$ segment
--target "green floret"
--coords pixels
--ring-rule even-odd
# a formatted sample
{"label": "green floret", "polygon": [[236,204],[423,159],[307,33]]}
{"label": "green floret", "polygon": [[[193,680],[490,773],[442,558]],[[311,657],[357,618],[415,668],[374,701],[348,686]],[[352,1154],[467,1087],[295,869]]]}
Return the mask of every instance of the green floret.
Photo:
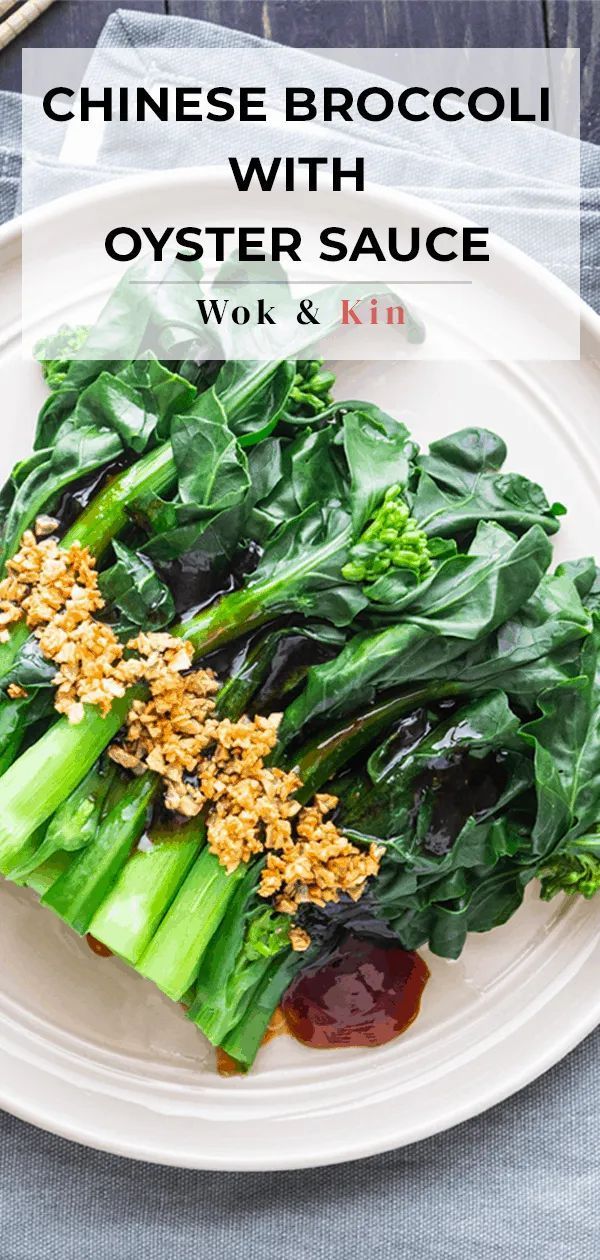
{"label": "green floret", "polygon": [[70,362],[86,341],[89,331],[88,326],[79,326],[73,327],[65,324],[60,327],[56,333],[38,342],[35,347],[35,357],[40,361],[44,378],[51,391],[57,390],[64,381],[69,368]]}
{"label": "green floret", "polygon": [[347,581],[360,582],[374,582],[391,568],[405,568],[415,573],[419,579],[425,578],[432,566],[426,536],[412,517],[403,497],[402,488],[396,485],[388,489],[381,505],[353,548],[349,562],[342,569],[342,575]]}
{"label": "green floret", "polygon": [[250,919],[243,948],[243,952],[247,960],[252,961],[261,958],[269,958],[278,953],[289,944],[290,915],[274,913],[268,906],[259,911]]}
{"label": "green floret", "polygon": [[550,859],[540,873],[541,881],[541,899],[548,901],[559,893],[578,894],[588,899],[594,896],[600,889],[600,856],[585,852],[565,852]]}
{"label": "green floret", "polygon": [[323,371],[323,359],[314,360],[298,360],[296,364],[296,373],[289,396],[288,407],[292,413],[307,417],[316,416],[332,404],[331,388],[335,382],[335,375],[328,371]]}

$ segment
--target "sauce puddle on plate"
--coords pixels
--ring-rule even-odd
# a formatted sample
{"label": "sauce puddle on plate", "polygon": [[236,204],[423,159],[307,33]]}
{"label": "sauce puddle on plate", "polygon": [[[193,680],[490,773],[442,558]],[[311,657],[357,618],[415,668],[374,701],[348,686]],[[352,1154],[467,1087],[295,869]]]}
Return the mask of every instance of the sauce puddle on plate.
{"label": "sauce puddle on plate", "polygon": [[224,1077],[231,1077],[237,1075],[243,1076],[245,1073],[241,1071],[239,1064],[220,1047],[216,1047],[216,1065],[219,1076]]}
{"label": "sauce puddle on plate", "polygon": [[[348,933],[325,961],[301,974],[292,983],[272,1017],[261,1044],[287,1032],[303,1044],[313,1048],[372,1047],[385,1044],[405,1031],[418,1015],[422,994],[429,977],[429,969],[417,952],[404,950],[399,946],[372,941]],[[225,1077],[242,1074],[235,1060],[219,1047],[216,1052],[218,1074]]]}
{"label": "sauce puddle on plate", "polygon": [[99,957],[111,957],[113,953],[108,947],[88,932],[85,939],[90,949]]}
{"label": "sauce puddle on plate", "polygon": [[418,954],[394,945],[388,945],[347,934],[332,954],[321,964],[299,975],[283,997],[282,1007],[289,1032],[303,1044],[317,1048],[376,1046],[385,1044],[406,1030],[417,1016],[423,991],[429,977],[429,970]]}

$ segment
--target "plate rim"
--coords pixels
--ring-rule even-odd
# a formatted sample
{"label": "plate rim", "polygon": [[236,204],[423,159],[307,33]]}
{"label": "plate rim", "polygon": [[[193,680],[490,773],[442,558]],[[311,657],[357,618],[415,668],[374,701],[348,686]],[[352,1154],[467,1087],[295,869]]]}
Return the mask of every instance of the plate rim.
{"label": "plate rim", "polygon": [[[587,1002],[579,1018],[568,1020],[561,1033],[531,1061],[510,1073],[508,1081],[497,1082],[494,1089],[484,1084],[458,1107],[453,1102],[454,1118],[440,1122],[436,1115],[421,1125],[412,1123],[412,1131],[388,1138],[358,1136],[356,1142],[324,1157],[314,1148],[306,1154],[297,1153],[267,1158],[264,1154],[239,1156],[189,1153],[172,1149],[160,1150],[141,1145],[132,1131],[128,1140],[90,1133],[75,1120],[62,1120],[57,1114],[51,1120],[25,1101],[17,1102],[5,1088],[4,1073],[0,1073],[0,1104],[6,1111],[35,1126],[85,1146],[128,1158],[180,1167],[237,1171],[272,1171],[335,1164],[370,1156],[406,1145],[452,1128],[498,1104],[537,1078],[559,1061],[587,1036],[600,1021],[600,991],[596,1004]],[[0,227],[0,268],[7,249],[19,244],[24,228],[41,226],[47,218],[92,204],[100,197],[108,199],[116,193],[174,183],[209,182],[224,171],[223,166],[142,173],[107,180],[98,185],[64,196],[26,213]],[[600,316],[563,282],[535,261],[501,238],[494,237],[499,249],[523,273],[553,292],[560,303],[579,313],[581,326],[595,354],[582,341],[580,359],[600,359]],[[448,221],[463,223],[468,221],[433,202],[404,192],[369,184],[364,192],[389,205],[415,206],[430,213],[441,210]],[[600,941],[596,943],[577,970],[576,976],[579,981],[600,955]],[[562,987],[544,1004],[546,1015],[555,1002],[561,1003]],[[48,1069],[40,1069],[40,1076],[56,1083],[56,1076]],[[4,1047],[0,1047],[0,1063],[12,1054]],[[362,1105],[368,1108],[368,1099],[362,1099]]]}

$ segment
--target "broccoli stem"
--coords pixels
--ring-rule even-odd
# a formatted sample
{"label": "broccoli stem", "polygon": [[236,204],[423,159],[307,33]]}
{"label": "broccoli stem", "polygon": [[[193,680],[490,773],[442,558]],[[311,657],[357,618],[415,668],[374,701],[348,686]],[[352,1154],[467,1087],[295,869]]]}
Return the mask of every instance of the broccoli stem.
{"label": "broccoli stem", "polygon": [[302,781],[302,787],[297,794],[298,799],[305,802],[325,783],[394,721],[418,708],[461,693],[458,684],[431,683],[396,695],[348,721],[309,741],[295,754],[289,754],[284,758],[275,751],[272,758],[279,763],[295,769]]}
{"label": "broccoli stem", "polygon": [[215,855],[204,848],[193,865],[156,933],[136,966],[139,973],[152,981],[173,1000],[180,1001],[195,981],[206,948],[224,916],[238,884],[245,874],[245,868],[240,866],[229,875]]}
{"label": "broccoli stem", "polygon": [[61,546],[68,547],[77,542],[88,548],[97,559],[101,557],[113,539],[130,521],[128,509],[135,500],[148,493],[161,494],[172,488],[176,480],[176,472],[171,443],[166,442],[114,477],[94,498],[63,537]]}
{"label": "broccoli stem", "polygon": [[134,844],[139,840],[147,821],[149,807],[160,786],[159,776],[147,775],[142,782],[142,789],[134,779],[124,784],[120,798],[109,810],[99,826],[95,839],[82,851],[44,895],[42,901],[80,934],[86,933],[94,916],[128,857]]}
{"label": "broccoli stem", "polygon": [[89,705],[83,723],[71,725],[66,718],[60,718],[40,739],[17,758],[2,777],[2,814],[0,818],[0,873],[6,875],[21,857],[29,837],[47,820],[78,785],[122,724],[135,697],[142,693],[137,686],[115,702],[105,718],[98,709]]}
{"label": "broccoli stem", "polygon": [[201,818],[196,818],[179,828],[159,824],[151,826],[148,833],[148,846],[133,853],[122,869],[113,887],[94,915],[89,930],[94,937],[130,964],[135,965],[150,942],[185,878],[205,838],[205,827]]}
{"label": "broccoli stem", "polygon": [[[199,849],[205,840],[205,823],[200,816],[177,828],[163,823],[152,827],[148,836],[151,847],[132,854],[120,873],[116,884],[98,910],[90,927],[91,934],[134,966],[147,948],[190,870]],[[226,714],[234,720],[244,711],[243,696],[230,696]],[[138,791],[142,791],[147,774],[138,779]],[[203,866],[211,879],[213,863]],[[219,695],[218,712],[223,716]]]}
{"label": "broccoli stem", "polygon": [[246,587],[223,596],[218,602],[173,629],[172,633],[192,643],[195,656],[202,656],[266,623],[276,615],[290,612],[291,597],[295,596],[304,576],[318,569],[344,548],[351,535],[351,526],[338,535],[305,555],[300,556],[276,576],[253,582]]}
{"label": "broccoli stem", "polygon": [[44,834],[41,843],[27,859],[21,858],[16,867],[10,867],[9,878],[16,882],[25,882],[35,869],[42,865],[57,851],[72,853],[81,849],[93,839],[110,799],[110,793],[116,779],[117,769],[113,763],[100,762],[93,767],[55,812],[48,826],[41,829]]}
{"label": "broccoli stem", "polygon": [[242,1071],[247,1072],[252,1065],[262,1042],[270,1020],[283,995],[301,966],[306,965],[306,954],[296,952],[290,949],[272,959],[266,968],[262,979],[251,994],[239,1022],[229,1031],[221,1043],[222,1048],[239,1066]]}
{"label": "broccoli stem", "polygon": [[238,991],[232,992],[232,979],[243,943],[246,924],[246,911],[256,891],[260,866],[256,864],[247,868],[234,893],[219,931],[201,963],[193,1000],[187,1013],[213,1045],[219,1045],[222,1038],[235,1021],[235,1015],[241,996]]}
{"label": "broccoli stem", "polygon": [[73,855],[65,851],[55,853],[38,867],[22,881],[25,885],[37,893],[40,898],[45,894],[65,871],[73,860]]}
{"label": "broccoli stem", "polygon": [[281,638],[281,630],[277,630],[267,633],[250,647],[241,667],[236,669],[225,682],[218,693],[218,713],[221,718],[230,718],[234,720],[248,709],[248,705],[268,675],[276,648]]}
{"label": "broccoli stem", "polygon": [[234,894],[225,917],[202,962],[188,1015],[214,1045],[220,1045],[227,1034],[240,1020],[274,957],[289,949],[289,916],[274,911],[258,894],[258,884],[263,863],[259,861],[250,865]]}

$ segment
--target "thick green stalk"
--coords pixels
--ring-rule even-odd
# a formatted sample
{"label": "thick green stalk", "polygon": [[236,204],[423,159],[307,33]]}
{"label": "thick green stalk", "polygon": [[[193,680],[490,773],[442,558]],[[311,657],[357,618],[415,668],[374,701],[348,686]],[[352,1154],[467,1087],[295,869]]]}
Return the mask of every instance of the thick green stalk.
{"label": "thick green stalk", "polygon": [[109,811],[99,826],[97,836],[80,854],[45,894],[42,901],[81,934],[88,932],[93,917],[126,861],[134,845],[139,839],[147,822],[148,808],[160,785],[159,777],[147,775],[143,781],[143,790],[139,790],[138,783],[134,780],[127,782],[118,801]]}
{"label": "thick green stalk", "polygon": [[248,709],[249,703],[268,675],[276,648],[281,638],[281,631],[276,630],[261,637],[258,642],[250,647],[241,667],[231,674],[220,689],[217,699],[219,717],[235,720]]}
{"label": "thick green stalk", "polygon": [[202,656],[264,624],[278,614],[289,612],[289,592],[295,593],[303,577],[327,562],[333,556],[342,551],[350,539],[351,531],[350,527],[317,549],[311,550],[285,567],[278,569],[277,575],[260,581],[251,581],[247,587],[224,596],[216,603],[175,628],[171,632],[191,642],[196,656]]}
{"label": "thick green stalk", "polygon": [[11,867],[8,877],[15,882],[25,882],[35,869],[42,865],[56,852],[75,852],[81,849],[94,838],[99,824],[110,803],[110,795],[117,776],[117,768],[114,763],[103,760],[93,767],[55,812],[48,825],[42,825],[43,838],[38,847],[26,858],[22,854],[16,867]]}
{"label": "thick green stalk", "polygon": [[179,1001],[194,982],[204,953],[214,933],[225,914],[238,883],[245,873],[245,868],[240,866],[232,874],[228,874],[215,855],[205,848],[194,864],[154,937],[137,965],[140,974],[151,980],[173,1000]]}
{"label": "thick green stalk", "polygon": [[148,833],[146,845],[133,853],[122,869],[114,885],[92,919],[89,930],[94,937],[132,965],[136,964],[153,937],[187,874],[205,838],[205,827],[202,818],[194,818],[182,827],[160,825],[152,826]]}
{"label": "thick green stalk", "polygon": [[73,854],[65,851],[61,851],[54,854],[28,876],[24,881],[25,885],[42,897],[63,874],[73,860]]}
{"label": "thick green stalk", "polygon": [[6,871],[1,872],[18,885],[27,885],[29,875],[35,867],[37,854],[44,840],[48,824],[44,823],[33,831],[32,833],[22,845],[19,851],[19,858],[17,866],[11,863],[9,875]]}
{"label": "thick green stalk", "polygon": [[261,590],[258,586],[255,593],[244,589],[228,594],[186,622],[182,623],[171,629],[171,633],[193,643],[194,655],[200,657],[265,624],[273,616],[270,608],[261,601]]}
{"label": "thick green stalk", "polygon": [[[257,887],[262,864],[257,862],[246,868],[246,873],[236,888],[225,917],[201,963],[193,1000],[187,1013],[213,1045],[219,1045],[230,1028],[236,1024],[246,1006],[246,997],[253,991],[272,959],[272,953],[250,960],[243,947],[249,924],[248,911],[257,901]],[[263,904],[263,912],[269,909]]]}
{"label": "thick green stalk", "polygon": [[[430,683],[393,696],[375,707],[337,726],[307,742],[297,753],[288,755],[284,761],[285,765],[296,770],[303,784],[296,796],[303,802],[309,799],[325,782],[333,777],[356,755],[396,720],[420,707],[460,693],[460,688],[455,684]],[[283,759],[277,757],[277,748],[272,759],[280,765]]]}
{"label": "thick green stalk", "polygon": [[265,1035],[270,1020],[283,995],[301,966],[306,965],[306,954],[296,952],[291,949],[272,959],[263,977],[250,997],[245,1010],[239,1022],[226,1036],[221,1044],[226,1053],[237,1062],[241,1070],[246,1071],[251,1067]]}
{"label": "thick green stalk", "polygon": [[138,498],[146,493],[162,494],[171,489],[176,480],[176,470],[170,441],[166,442],[114,477],[94,498],[61,540],[61,546],[70,547],[75,541],[88,548],[96,558],[100,558],[115,536],[130,522],[128,507]]}
{"label": "thick green stalk", "polygon": [[54,812],[85,776],[122,724],[133,700],[141,692],[134,687],[126,696],[115,701],[108,715],[103,717],[99,708],[88,706],[83,722],[74,726],[64,716],[13,763],[2,777],[2,811],[0,817],[0,873],[7,874],[19,858],[28,839]]}
{"label": "thick green stalk", "polygon": [[[182,827],[164,824],[153,827],[148,836],[148,846],[132,855],[123,868],[115,885],[99,908],[90,927],[92,934],[114,952],[135,965],[147,948],[189,871],[205,838],[205,824],[202,817],[196,817]],[[243,704],[231,697],[227,715],[234,719],[243,713]],[[138,791],[142,791],[146,775],[138,780]],[[214,863],[209,863],[208,870],[210,877]],[[221,704],[217,710],[222,717]]]}

